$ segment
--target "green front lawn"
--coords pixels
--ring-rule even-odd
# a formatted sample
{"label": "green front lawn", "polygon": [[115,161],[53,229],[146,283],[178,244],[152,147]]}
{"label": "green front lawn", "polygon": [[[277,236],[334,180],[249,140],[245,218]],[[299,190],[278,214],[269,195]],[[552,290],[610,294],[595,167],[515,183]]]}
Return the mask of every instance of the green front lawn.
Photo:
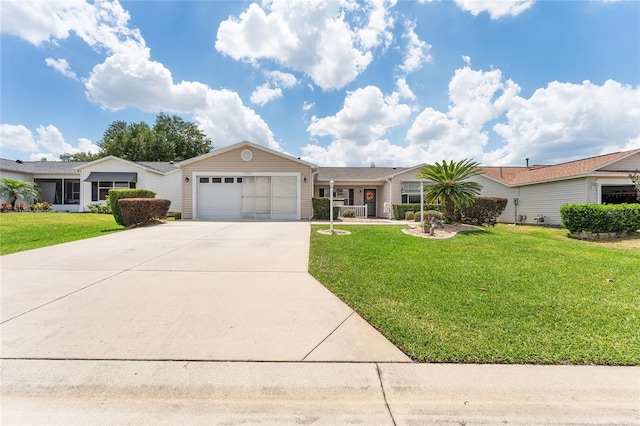
{"label": "green front lawn", "polygon": [[3,255],[26,250],[58,244],[71,241],[103,235],[107,233],[119,231],[125,229],[116,223],[112,215],[108,214],[76,213],[40,213],[25,212],[21,213],[0,213],[0,255]]}
{"label": "green front lawn", "polygon": [[447,240],[426,239],[404,234],[398,226],[339,226],[353,234],[347,236],[323,235],[315,232],[327,226],[312,226],[310,272],[314,276],[415,360],[434,362],[640,365],[640,250],[636,248],[620,248],[604,243],[589,243],[566,238],[566,230],[545,228],[500,226],[480,232],[464,233]]}

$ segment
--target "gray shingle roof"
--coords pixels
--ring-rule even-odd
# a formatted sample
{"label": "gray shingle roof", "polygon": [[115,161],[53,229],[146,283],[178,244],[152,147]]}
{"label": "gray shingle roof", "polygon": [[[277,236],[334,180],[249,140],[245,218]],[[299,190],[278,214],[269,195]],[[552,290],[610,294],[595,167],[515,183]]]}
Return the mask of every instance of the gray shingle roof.
{"label": "gray shingle roof", "polygon": [[410,169],[405,167],[318,167],[318,173],[317,177],[318,181],[329,181],[332,179],[335,181],[378,181],[383,179],[388,176],[400,173],[405,170]]}
{"label": "gray shingle roof", "polygon": [[137,162],[137,164],[139,164],[149,168],[163,173],[167,173],[171,171],[179,169],[178,165],[167,162]]}
{"label": "gray shingle roof", "polygon": [[[88,162],[52,161],[24,161],[20,163],[12,160],[0,159],[0,170],[33,174],[79,174],[74,168],[88,164]],[[143,166],[162,173],[167,173],[179,168],[177,165],[166,162],[136,162]]]}

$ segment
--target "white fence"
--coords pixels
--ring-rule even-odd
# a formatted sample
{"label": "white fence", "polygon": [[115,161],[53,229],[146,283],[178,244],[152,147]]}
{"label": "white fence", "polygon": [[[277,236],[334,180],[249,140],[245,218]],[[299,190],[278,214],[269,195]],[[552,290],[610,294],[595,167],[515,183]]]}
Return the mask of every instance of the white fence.
{"label": "white fence", "polygon": [[366,218],[367,216],[367,207],[368,206],[365,205],[361,206],[339,206],[340,210],[339,214],[339,218],[343,216],[345,210],[354,210],[355,212],[355,217],[360,218]]}

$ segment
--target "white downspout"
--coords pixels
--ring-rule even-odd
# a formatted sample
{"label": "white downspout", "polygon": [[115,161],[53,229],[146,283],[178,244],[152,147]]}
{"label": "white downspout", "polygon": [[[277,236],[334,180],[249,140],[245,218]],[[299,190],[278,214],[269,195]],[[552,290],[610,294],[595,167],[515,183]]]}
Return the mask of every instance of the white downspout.
{"label": "white downspout", "polygon": [[[319,172],[317,169],[314,173],[313,171],[310,178],[311,180],[311,198],[315,198],[315,177]],[[314,216],[313,207],[313,203],[311,200],[311,213],[308,220],[312,220]]]}
{"label": "white downspout", "polygon": [[393,215],[393,211],[392,206],[393,205],[392,201],[393,197],[393,178],[392,176],[390,181],[388,176],[385,180],[390,183],[390,192],[389,205],[390,203],[389,210],[389,220],[391,220]]}

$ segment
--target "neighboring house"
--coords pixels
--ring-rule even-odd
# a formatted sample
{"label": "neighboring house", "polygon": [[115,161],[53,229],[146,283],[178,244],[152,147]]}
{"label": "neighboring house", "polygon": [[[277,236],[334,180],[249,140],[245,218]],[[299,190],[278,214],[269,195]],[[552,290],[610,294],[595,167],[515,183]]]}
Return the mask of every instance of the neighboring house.
{"label": "neighboring house", "polygon": [[140,188],[155,191],[157,197],[171,200],[170,211],[178,211],[181,205],[180,176],[179,168],[173,164],[165,162],[133,162],[110,156],[89,162],[43,161],[13,161],[0,159],[0,176],[37,183],[40,189],[41,200],[51,203],[54,211],[82,212],[87,210],[86,205],[105,203],[108,190],[114,188]]}
{"label": "neighboring house", "polygon": [[601,203],[612,204],[638,202],[634,185],[628,175],[640,170],[640,149],[587,158],[555,165],[523,167],[483,167],[484,174],[473,179],[483,186],[481,195],[503,197],[508,199],[507,207],[498,220],[505,223],[520,223],[529,224],[542,223],[554,225],[561,225],[560,206],[569,203]]}
{"label": "neighboring house", "polygon": [[[250,219],[307,220],[313,217],[311,197],[329,197],[332,179],[334,195],[344,205],[353,207],[360,216],[393,218],[392,204],[420,203],[421,182],[416,178],[423,164],[412,167],[321,167],[247,141],[237,144],[174,164],[166,162],[132,162],[111,156],[87,163],[61,162],[16,162],[0,159],[0,176],[37,182],[41,189],[42,200],[51,202],[57,211],[85,211],[87,204],[104,202],[109,189],[135,187],[156,191],[157,197],[172,200],[170,211],[181,211],[184,219]],[[484,173],[471,179],[483,185],[481,195],[508,198],[507,207],[498,220],[505,223],[541,223],[557,225],[561,224],[560,205],[568,203],[606,203],[637,202],[635,188],[628,175],[640,169],[640,148],[553,165],[524,167],[482,167]]]}

